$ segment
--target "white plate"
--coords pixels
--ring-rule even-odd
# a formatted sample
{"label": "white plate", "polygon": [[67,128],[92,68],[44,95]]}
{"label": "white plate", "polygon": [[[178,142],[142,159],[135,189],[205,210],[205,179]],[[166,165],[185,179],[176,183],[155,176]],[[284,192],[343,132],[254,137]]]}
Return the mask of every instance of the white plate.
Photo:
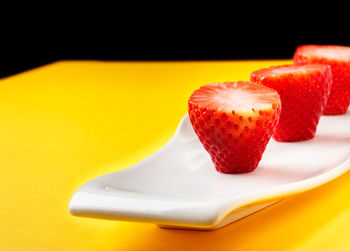
{"label": "white plate", "polygon": [[289,195],[305,191],[323,184],[337,177],[350,169],[350,113],[339,116],[323,116],[320,121],[315,139],[296,143],[279,143],[271,140],[268,145],[258,168],[253,173],[233,175],[223,174],[216,171],[207,152],[203,148],[192,128],[187,115],[183,118],[173,138],[161,149],[136,165],[121,171],[101,176],[86,183],[73,195],[68,209],[73,215],[120,220],[150,222],[166,227],[204,229],[216,229],[268,206]]}

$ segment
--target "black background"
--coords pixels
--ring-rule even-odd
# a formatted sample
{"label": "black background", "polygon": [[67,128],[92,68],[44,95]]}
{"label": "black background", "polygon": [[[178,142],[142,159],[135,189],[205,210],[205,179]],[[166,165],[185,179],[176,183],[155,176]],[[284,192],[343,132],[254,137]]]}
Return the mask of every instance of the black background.
{"label": "black background", "polygon": [[229,15],[217,13],[209,14],[209,19],[195,18],[194,22],[186,22],[180,14],[171,17],[172,22],[165,22],[164,17],[158,17],[148,20],[149,14],[137,20],[134,12],[132,18],[128,15],[124,15],[117,19],[113,16],[110,20],[101,22],[82,20],[73,23],[62,25],[47,23],[48,19],[35,23],[23,23],[16,27],[11,27],[8,33],[2,33],[0,44],[0,78],[58,60],[188,60],[221,60],[254,59],[273,59],[292,58],[295,49],[298,45],[307,44],[332,44],[350,46],[350,13],[345,6],[326,7],[324,12],[295,9],[268,12],[260,11],[253,13],[249,10],[240,14],[237,10]]}

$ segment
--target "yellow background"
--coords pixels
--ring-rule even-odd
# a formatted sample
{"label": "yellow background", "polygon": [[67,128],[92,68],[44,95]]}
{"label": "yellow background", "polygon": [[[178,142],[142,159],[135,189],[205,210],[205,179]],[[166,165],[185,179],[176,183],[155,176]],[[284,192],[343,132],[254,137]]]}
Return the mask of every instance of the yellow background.
{"label": "yellow background", "polygon": [[131,63],[77,62],[59,62],[11,77],[0,80],[0,250],[350,250],[349,228],[350,224],[350,173],[312,191],[290,197],[277,204],[219,230],[207,232],[162,229],[152,224],[121,222],[75,217],[68,213],[69,201],[74,192],[84,183],[97,176],[125,168],[143,159],[158,149],[168,141],[174,132],[178,123],[187,110],[187,99],[194,89],[208,83],[225,81],[248,80],[251,71],[272,65],[288,63],[292,61],[259,61]]}

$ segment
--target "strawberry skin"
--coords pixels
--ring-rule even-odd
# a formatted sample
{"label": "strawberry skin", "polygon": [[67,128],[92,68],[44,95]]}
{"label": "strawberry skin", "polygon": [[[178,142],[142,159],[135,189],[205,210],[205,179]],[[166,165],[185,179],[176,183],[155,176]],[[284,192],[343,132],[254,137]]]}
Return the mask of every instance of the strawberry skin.
{"label": "strawberry skin", "polygon": [[280,99],[278,93],[274,90],[261,85],[257,85],[250,82],[240,81],[236,82],[216,83],[203,86],[199,89],[193,92],[188,102],[188,109],[189,117],[195,132],[206,150],[209,153],[217,171],[224,173],[244,173],[253,171],[257,167],[268,142],[278,121],[280,113]]}
{"label": "strawberry skin", "polygon": [[319,120],[325,107],[330,92],[330,88],[332,81],[332,75],[330,66],[319,64],[311,64],[307,65],[292,65],[276,66],[263,69],[256,71],[251,74],[251,81],[264,85],[277,90],[280,96],[282,105],[280,119],[273,136],[276,141],[285,142],[290,142],[307,140],[314,137]]}
{"label": "strawberry skin", "polygon": [[331,91],[327,104],[326,108],[324,109],[323,114],[328,115],[344,114],[348,109],[350,102],[350,47],[338,46],[330,46],[308,45],[304,45],[298,47],[295,52],[294,57],[294,64],[313,64],[317,63],[330,65],[332,70],[333,80]]}

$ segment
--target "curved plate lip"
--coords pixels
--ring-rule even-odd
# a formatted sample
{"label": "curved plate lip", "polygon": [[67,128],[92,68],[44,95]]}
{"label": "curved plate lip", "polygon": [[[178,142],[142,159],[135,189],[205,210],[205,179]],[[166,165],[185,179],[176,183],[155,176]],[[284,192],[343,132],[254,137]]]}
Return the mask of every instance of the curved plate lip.
{"label": "curved plate lip", "polygon": [[[210,204],[217,203],[215,207],[207,208],[211,211],[202,222],[197,220],[196,228],[212,227],[218,224],[224,218],[233,211],[239,208],[264,201],[269,201],[278,200],[286,197],[292,195],[307,191],[320,186],[329,182],[340,176],[350,170],[350,157],[341,164],[321,174],[303,180],[269,188],[261,191],[257,191],[246,193],[241,196],[233,195],[224,195],[213,198],[200,198],[196,199],[183,197],[177,197],[141,195],[141,197],[152,199],[160,199],[165,202],[174,200],[179,202],[210,203]],[[77,198],[86,192],[84,190],[93,184],[96,186],[96,181],[101,179],[105,176],[131,170],[138,167],[141,164],[154,158],[169,145],[175,142],[179,137],[181,129],[189,118],[187,113],[181,120],[173,137],[161,148],[140,162],[132,166],[122,170],[100,176],[89,181],[80,187],[74,194],[69,204],[69,210],[73,215],[80,216],[84,216],[100,218],[112,218],[125,220],[151,222],[161,224],[169,221],[171,217],[163,221],[153,215],[148,216],[130,213],[130,217],[117,217],[109,216],[99,211],[87,213],[82,212],[77,202]],[[173,216],[174,221],[171,221],[171,225],[187,225],[192,226],[190,218],[184,217],[181,222]],[[156,212],[161,216],[166,216],[167,211],[161,211]],[[106,208],[106,212],[111,211]]]}

